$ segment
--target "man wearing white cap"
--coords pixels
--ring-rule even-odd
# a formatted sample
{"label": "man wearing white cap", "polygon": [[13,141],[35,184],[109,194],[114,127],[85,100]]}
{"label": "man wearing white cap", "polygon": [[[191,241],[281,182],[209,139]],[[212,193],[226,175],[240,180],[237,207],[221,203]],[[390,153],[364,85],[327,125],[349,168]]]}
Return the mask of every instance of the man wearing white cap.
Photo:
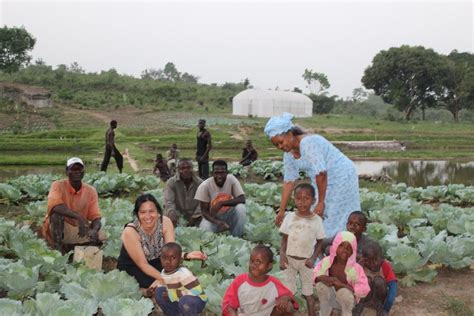
{"label": "man wearing white cap", "polygon": [[104,240],[102,231],[99,231],[101,226],[101,215],[98,204],[98,194],[94,187],[81,181],[84,175],[84,164],[82,160],[76,156],[67,160],[66,167],[66,174],[68,178],[56,181],[52,183],[48,196],[48,209],[43,223],[42,232],[43,236],[51,247],[64,252],[71,251],[74,245],[83,244],[99,244]]}

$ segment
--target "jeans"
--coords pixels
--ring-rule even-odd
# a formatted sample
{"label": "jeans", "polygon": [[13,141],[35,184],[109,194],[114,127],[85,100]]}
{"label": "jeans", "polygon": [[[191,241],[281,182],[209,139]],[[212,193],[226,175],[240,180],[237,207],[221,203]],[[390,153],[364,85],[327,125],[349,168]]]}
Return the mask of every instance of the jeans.
{"label": "jeans", "polygon": [[207,303],[197,296],[186,295],[181,297],[179,301],[175,302],[172,302],[167,299],[165,300],[163,297],[163,293],[167,291],[167,287],[158,287],[155,292],[156,301],[164,313],[168,316],[176,316],[180,315],[187,316],[197,315],[203,311]]}
{"label": "jeans", "polygon": [[[229,229],[232,236],[239,237],[243,236],[244,227],[246,220],[246,208],[244,204],[238,204],[222,214],[217,214],[216,219],[223,221],[231,227]],[[212,223],[204,218],[203,218],[201,222],[199,227],[204,230],[215,232],[218,232],[219,228],[217,225]]]}

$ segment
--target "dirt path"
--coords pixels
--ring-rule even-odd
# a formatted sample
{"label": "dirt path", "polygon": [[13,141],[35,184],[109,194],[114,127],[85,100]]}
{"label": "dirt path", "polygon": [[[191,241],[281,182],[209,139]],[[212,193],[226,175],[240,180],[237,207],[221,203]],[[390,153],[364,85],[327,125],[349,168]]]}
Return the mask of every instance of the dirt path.
{"label": "dirt path", "polygon": [[138,172],[139,170],[139,168],[136,160],[131,157],[129,152],[128,148],[125,148],[125,150],[123,154],[123,157],[127,159],[127,161],[131,167],[134,171],[134,172]]}

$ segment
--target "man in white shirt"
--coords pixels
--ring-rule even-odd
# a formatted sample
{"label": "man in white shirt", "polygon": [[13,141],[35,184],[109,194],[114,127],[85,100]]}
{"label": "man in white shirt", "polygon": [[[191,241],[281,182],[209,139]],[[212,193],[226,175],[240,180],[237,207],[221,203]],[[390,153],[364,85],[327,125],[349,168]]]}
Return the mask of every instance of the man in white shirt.
{"label": "man in white shirt", "polygon": [[217,160],[212,163],[213,177],[207,179],[199,186],[195,195],[195,199],[200,201],[201,209],[203,218],[200,224],[200,228],[208,231],[219,232],[229,229],[232,236],[242,237],[246,218],[245,195],[239,181],[233,175],[228,174],[227,163],[223,160]]}

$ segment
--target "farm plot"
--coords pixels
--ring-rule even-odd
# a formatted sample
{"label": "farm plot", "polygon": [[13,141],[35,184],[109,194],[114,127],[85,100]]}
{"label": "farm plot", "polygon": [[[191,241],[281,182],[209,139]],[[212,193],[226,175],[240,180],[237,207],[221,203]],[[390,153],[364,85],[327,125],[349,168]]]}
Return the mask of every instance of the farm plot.
{"label": "farm plot", "polygon": [[[26,210],[20,220],[5,220],[6,214],[0,214],[0,297],[0,315],[92,315],[99,310],[104,315],[146,315],[154,309],[151,301],[140,296],[137,282],[125,273],[114,270],[105,273],[91,270],[80,264],[69,264],[66,256],[47,248],[45,242],[38,238],[35,231],[44,216],[47,191],[51,182],[59,177],[51,175],[32,175],[13,179],[0,185],[0,203],[18,205]],[[390,192],[381,193],[360,189],[362,208],[370,220],[367,234],[380,242],[388,259],[392,261],[402,286],[411,286],[419,282],[432,282],[440,269],[460,270],[470,267],[474,258],[474,188],[456,185],[421,188],[412,188],[398,184],[393,185]],[[185,264],[199,277],[209,297],[206,312],[219,315],[221,298],[234,276],[246,271],[251,248],[257,243],[264,243],[272,247],[275,253],[279,254],[280,236],[274,226],[275,208],[279,203],[280,185],[270,181],[281,177],[281,167],[271,162],[260,161],[249,168],[243,168],[233,165],[228,169],[241,176],[247,197],[248,222],[245,227],[244,239],[201,231],[196,228],[177,227],[176,237],[186,251],[200,249],[208,254],[209,259],[204,263],[192,261]],[[95,186],[100,194],[100,206],[103,217],[103,226],[109,237],[103,251],[106,257],[117,258],[120,250],[120,235],[124,224],[131,220],[133,204],[129,201],[141,192],[153,193],[163,203],[163,193],[158,180],[153,177],[140,177],[135,175],[94,173],[83,179]],[[246,182],[248,172],[260,175],[262,184]],[[278,265],[274,265],[272,275],[281,276]]]}

